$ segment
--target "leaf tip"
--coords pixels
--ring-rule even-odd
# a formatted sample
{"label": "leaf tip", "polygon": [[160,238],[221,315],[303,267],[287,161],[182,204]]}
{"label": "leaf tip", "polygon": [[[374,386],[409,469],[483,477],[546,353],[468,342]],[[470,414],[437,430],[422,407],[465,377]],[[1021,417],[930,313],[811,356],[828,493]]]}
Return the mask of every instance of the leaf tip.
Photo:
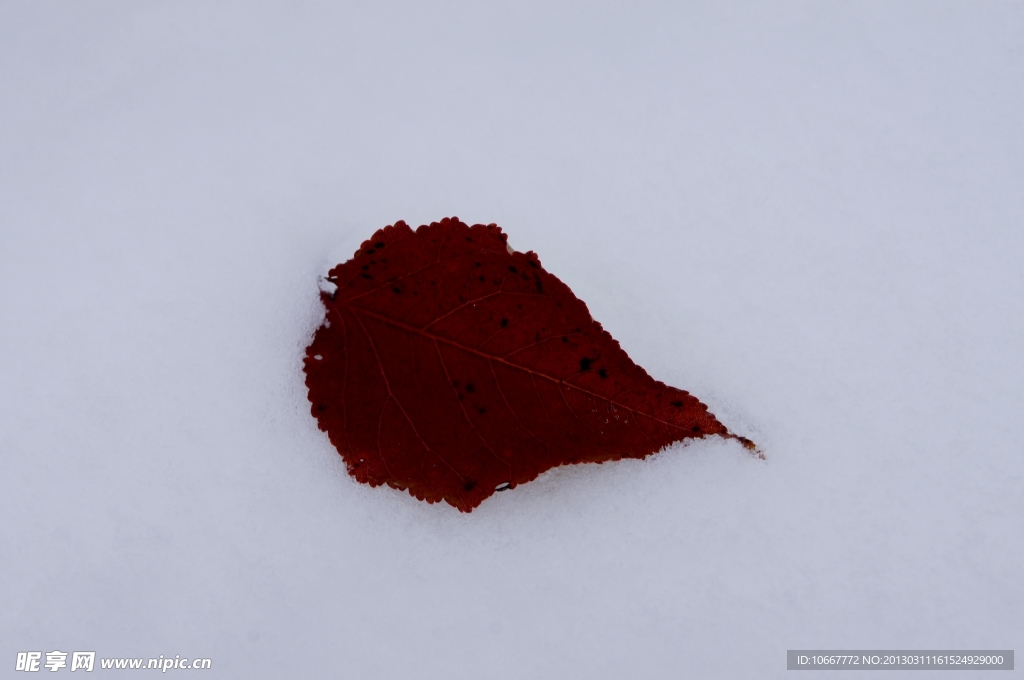
{"label": "leaf tip", "polygon": [[763,460],[767,460],[762,450],[751,440],[745,437],[739,436],[738,435],[734,437],[749,451],[760,459]]}

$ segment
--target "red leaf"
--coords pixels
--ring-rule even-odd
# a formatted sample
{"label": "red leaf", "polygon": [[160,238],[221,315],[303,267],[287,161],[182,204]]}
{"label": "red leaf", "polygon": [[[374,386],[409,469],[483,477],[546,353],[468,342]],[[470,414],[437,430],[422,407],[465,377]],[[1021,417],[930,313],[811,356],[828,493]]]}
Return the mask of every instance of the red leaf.
{"label": "red leaf", "polygon": [[412,231],[403,221],[376,232],[349,261],[332,269],[327,280],[338,287],[333,295],[322,293],[327,316],[307,350],[305,369],[312,412],[358,481],[408,490],[415,497],[432,503],[442,500],[467,513],[497,490],[523,484],[556,465],[645,457],[676,441],[713,434],[736,439],[752,450],[752,442],[731,434],[694,396],[654,380],[628,356],[565,285],[541,266],[537,254],[512,252],[497,225],[467,225],[452,217]]}

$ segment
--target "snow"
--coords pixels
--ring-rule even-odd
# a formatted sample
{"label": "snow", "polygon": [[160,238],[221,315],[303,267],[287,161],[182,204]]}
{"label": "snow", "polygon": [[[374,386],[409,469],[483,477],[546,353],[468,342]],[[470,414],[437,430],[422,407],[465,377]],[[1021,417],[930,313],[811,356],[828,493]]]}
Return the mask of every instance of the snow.
{"label": "snow", "polygon": [[[0,367],[0,664],[12,663],[17,651],[95,650],[98,657],[209,657],[212,677],[571,678],[784,677],[786,649],[1022,649],[1024,640],[1024,472],[1018,428],[1024,411],[1024,32],[1024,12],[1017,3],[493,3],[6,3],[0,5]],[[767,461],[719,439],[674,447],[648,460],[560,469],[490,500],[470,515],[354,483],[308,411],[300,358],[321,317],[317,279],[380,227],[403,218],[413,226],[448,216],[503,226],[516,250],[534,250],[651,375],[698,395],[731,430],[757,441]]]}

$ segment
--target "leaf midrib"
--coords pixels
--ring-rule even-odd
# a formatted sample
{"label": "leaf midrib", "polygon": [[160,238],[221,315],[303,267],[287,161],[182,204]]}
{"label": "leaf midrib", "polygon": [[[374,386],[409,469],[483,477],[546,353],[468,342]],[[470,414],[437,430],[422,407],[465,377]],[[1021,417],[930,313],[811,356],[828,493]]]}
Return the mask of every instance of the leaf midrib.
{"label": "leaf midrib", "polygon": [[496,361],[510,367],[545,379],[556,384],[565,386],[582,393],[624,409],[632,413],[641,415],[672,428],[689,433],[689,429],[628,406],[608,397],[596,393],[584,388],[510,361],[501,357],[493,356],[455,341],[359,307],[355,307],[345,303],[341,303],[351,312],[360,314],[392,326],[421,336],[436,342],[440,342],[491,361]]}

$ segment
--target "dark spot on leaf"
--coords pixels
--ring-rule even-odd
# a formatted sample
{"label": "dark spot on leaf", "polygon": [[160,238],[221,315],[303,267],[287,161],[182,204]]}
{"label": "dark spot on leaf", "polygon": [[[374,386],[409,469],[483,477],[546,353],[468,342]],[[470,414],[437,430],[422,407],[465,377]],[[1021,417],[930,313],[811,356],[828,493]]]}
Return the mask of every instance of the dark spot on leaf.
{"label": "dark spot on leaf", "polygon": [[579,362],[581,372],[582,371],[586,371],[590,370],[591,365],[593,362],[593,360],[587,357],[582,357]]}
{"label": "dark spot on leaf", "polygon": [[510,272],[514,273],[518,273],[518,271],[516,267],[510,265],[508,268]]}
{"label": "dark spot on leaf", "polygon": [[683,402],[681,401],[674,401],[670,402],[671,405],[677,408],[681,408],[683,406]]}
{"label": "dark spot on leaf", "polygon": [[567,343],[568,341],[567,337],[562,335],[561,340],[563,343]]}
{"label": "dark spot on leaf", "polygon": [[465,491],[472,491],[476,487],[477,483],[475,480],[468,480],[464,483],[463,487]]}
{"label": "dark spot on leaf", "polygon": [[466,391],[470,393],[476,392],[475,391],[475,387],[474,383],[467,383],[466,386]]}
{"label": "dark spot on leaf", "polygon": [[365,279],[370,279],[374,278],[369,274],[364,272],[360,274],[361,277]]}
{"label": "dark spot on leaf", "polygon": [[385,247],[385,243],[381,242],[378,242],[374,244],[375,249],[376,248],[381,248]]}
{"label": "dark spot on leaf", "polygon": [[480,407],[477,409],[479,414],[483,414],[486,413],[486,408],[484,407]]}
{"label": "dark spot on leaf", "polygon": [[508,326],[508,319],[506,318],[502,318],[501,321],[501,325],[503,328]]}
{"label": "dark spot on leaf", "polygon": [[703,431],[702,430],[699,426],[695,425],[691,428],[692,432],[696,433],[700,433]]}
{"label": "dark spot on leaf", "polygon": [[485,281],[485,277],[484,276],[480,276],[479,275],[478,280],[482,282]]}
{"label": "dark spot on leaf", "polygon": [[605,379],[608,377],[606,369],[603,368],[599,370],[599,376],[601,379]]}
{"label": "dark spot on leaf", "polygon": [[369,269],[369,265],[364,265],[360,268],[365,271]]}
{"label": "dark spot on leaf", "polygon": [[400,288],[396,287],[393,287],[392,290],[395,294],[400,294],[401,292]]}

